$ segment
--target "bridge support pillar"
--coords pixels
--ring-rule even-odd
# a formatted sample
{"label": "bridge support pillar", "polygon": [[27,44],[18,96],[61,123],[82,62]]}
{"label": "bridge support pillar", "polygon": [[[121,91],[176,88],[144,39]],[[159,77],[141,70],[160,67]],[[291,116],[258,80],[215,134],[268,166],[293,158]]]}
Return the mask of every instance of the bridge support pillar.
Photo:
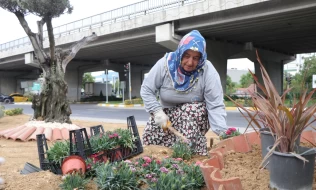
{"label": "bridge support pillar", "polygon": [[[261,61],[275,87],[279,94],[283,94],[283,79],[284,71],[283,73],[284,67],[283,69],[284,64],[285,64],[296,59],[294,55],[288,55],[280,53],[270,51],[261,49],[258,49],[258,54]],[[260,69],[260,65],[257,59],[255,51],[248,51],[246,57],[249,59],[254,62],[255,69],[255,73],[260,83],[263,84],[262,74]],[[260,93],[260,89],[256,89],[259,91]]]}
{"label": "bridge support pillar", "polygon": [[219,41],[209,40],[206,39],[206,45],[207,57],[209,61],[213,64],[220,76],[223,90],[224,93],[226,93],[226,88],[227,68],[227,61],[229,57],[242,51],[243,51],[242,46]]}
{"label": "bridge support pillar", "polygon": [[14,77],[10,77],[6,76],[7,77],[0,77],[0,93],[4,94],[5,95],[10,95],[12,93],[17,91],[17,81]]}
{"label": "bridge support pillar", "polygon": [[68,87],[68,92],[67,96],[69,101],[79,101],[81,96],[80,97],[81,90],[82,76],[82,72],[80,77],[80,71],[76,70],[72,70],[68,69],[66,70],[65,79],[66,83],[67,81]]}
{"label": "bridge support pillar", "polygon": [[176,50],[181,39],[181,37],[175,34],[174,33],[174,27],[173,23],[169,23],[161,25],[155,27],[156,35],[156,43],[157,43],[167,48],[172,51],[174,51]]}

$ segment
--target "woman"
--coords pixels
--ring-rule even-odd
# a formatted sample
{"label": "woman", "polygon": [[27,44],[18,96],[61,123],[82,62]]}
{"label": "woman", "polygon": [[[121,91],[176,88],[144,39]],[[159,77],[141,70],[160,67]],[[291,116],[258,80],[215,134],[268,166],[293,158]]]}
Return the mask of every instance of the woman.
{"label": "woman", "polygon": [[[226,115],[225,106],[223,100],[223,93],[220,78],[218,73],[210,61],[207,60],[206,47],[206,43],[204,38],[197,30],[193,30],[182,38],[176,51],[168,53],[155,64],[148,74],[141,87],[141,95],[144,102],[146,111],[150,113],[151,116],[144,130],[143,139],[143,143],[147,145],[151,144],[171,147],[176,140],[176,136],[169,130],[165,131],[161,128],[166,125],[169,119],[174,128],[185,136],[191,143],[195,145],[194,152],[201,155],[207,155],[207,144],[205,135],[210,128],[217,134],[226,129]],[[159,94],[160,102],[157,101],[156,95],[157,91]]]}

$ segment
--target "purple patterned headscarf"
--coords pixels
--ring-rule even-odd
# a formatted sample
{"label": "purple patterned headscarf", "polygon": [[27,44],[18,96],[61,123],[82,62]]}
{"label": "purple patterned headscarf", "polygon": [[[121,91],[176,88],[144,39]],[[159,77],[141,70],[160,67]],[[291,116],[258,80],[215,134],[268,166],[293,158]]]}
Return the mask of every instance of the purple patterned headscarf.
{"label": "purple patterned headscarf", "polygon": [[[191,89],[197,81],[198,72],[202,70],[206,60],[207,60],[206,46],[206,42],[204,38],[197,30],[194,30],[184,36],[181,40],[176,51],[172,52],[166,54],[168,72],[174,84],[174,88],[178,91],[185,92]],[[181,65],[181,60],[183,55],[185,51],[190,49],[191,50],[197,51],[201,53],[201,57],[199,62],[195,70],[191,72],[188,72],[183,69]]]}

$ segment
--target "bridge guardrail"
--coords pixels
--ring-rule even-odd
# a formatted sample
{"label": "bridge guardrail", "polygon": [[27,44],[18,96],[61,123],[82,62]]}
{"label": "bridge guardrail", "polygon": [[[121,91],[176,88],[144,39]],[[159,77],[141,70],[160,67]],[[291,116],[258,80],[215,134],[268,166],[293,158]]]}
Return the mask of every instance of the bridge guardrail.
{"label": "bridge guardrail", "polygon": [[[64,36],[93,28],[97,28],[101,26],[134,18],[144,15],[151,14],[160,11],[195,3],[204,1],[206,0],[146,0],[133,4],[129,5],[109,11],[89,17],[79,20],[63,25],[54,28],[54,32],[55,38],[60,38],[58,37]],[[30,45],[31,43],[28,37],[24,37],[19,39],[8,42],[0,45],[0,51],[3,51],[17,47],[26,45]],[[44,41],[48,39],[47,31],[44,31],[43,38],[44,36]]]}

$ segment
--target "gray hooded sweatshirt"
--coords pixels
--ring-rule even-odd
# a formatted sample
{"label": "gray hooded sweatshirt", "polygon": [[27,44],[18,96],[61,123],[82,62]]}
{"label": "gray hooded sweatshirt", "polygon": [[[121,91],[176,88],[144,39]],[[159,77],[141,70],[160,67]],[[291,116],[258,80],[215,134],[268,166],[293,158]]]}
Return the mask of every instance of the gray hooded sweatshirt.
{"label": "gray hooded sweatshirt", "polygon": [[[179,104],[194,102],[205,102],[208,113],[208,117],[211,128],[217,135],[222,131],[227,129],[226,120],[226,114],[224,102],[223,97],[223,92],[221,83],[220,78],[218,73],[210,61],[206,61],[204,68],[198,75],[199,79],[195,85],[190,91],[184,92],[179,92],[174,89],[172,81],[168,73],[166,63],[166,59],[167,58],[163,57],[154,65],[143,82],[140,93],[144,103],[147,112],[152,113],[160,109],[173,107]],[[160,101],[158,101],[156,97],[157,91],[159,96]]]}

